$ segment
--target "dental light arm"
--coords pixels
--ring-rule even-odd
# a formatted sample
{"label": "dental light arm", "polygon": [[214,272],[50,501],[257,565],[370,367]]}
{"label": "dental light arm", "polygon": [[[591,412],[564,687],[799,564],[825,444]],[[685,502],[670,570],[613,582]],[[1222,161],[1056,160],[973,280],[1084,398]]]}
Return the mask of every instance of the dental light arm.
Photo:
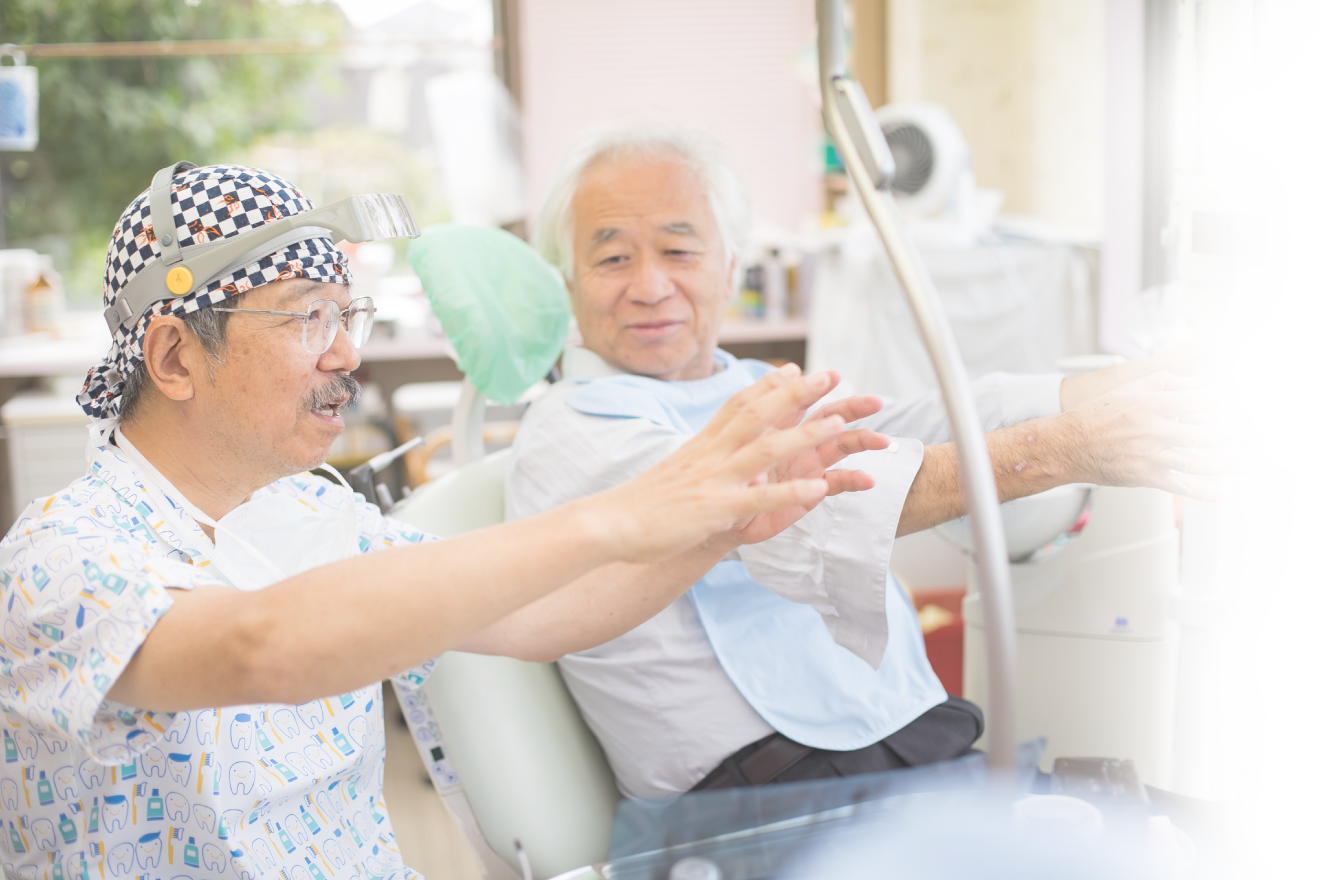
{"label": "dental light arm", "polygon": [[405,196],[395,194],[354,195],[316,210],[280,219],[235,236],[189,247],[186,259],[178,243],[185,232],[159,220],[173,217],[169,190],[176,166],[171,165],[154,175],[149,198],[153,228],[163,256],[132,279],[103,313],[112,335],[121,327],[132,326],[154,303],[187,294],[284,247],[309,238],[320,237],[357,243],[394,238],[416,238],[420,233]]}
{"label": "dental light arm", "polygon": [[1015,691],[1016,645],[1006,546],[996,485],[966,371],[932,282],[901,221],[889,185],[895,171],[894,161],[872,108],[860,84],[846,76],[843,61],[843,0],[817,0],[818,46],[823,120],[863,205],[877,229],[912,310],[941,387],[958,453],[963,490],[973,533],[979,585],[986,614],[988,664],[988,750],[991,767],[1006,774],[1015,769]]}

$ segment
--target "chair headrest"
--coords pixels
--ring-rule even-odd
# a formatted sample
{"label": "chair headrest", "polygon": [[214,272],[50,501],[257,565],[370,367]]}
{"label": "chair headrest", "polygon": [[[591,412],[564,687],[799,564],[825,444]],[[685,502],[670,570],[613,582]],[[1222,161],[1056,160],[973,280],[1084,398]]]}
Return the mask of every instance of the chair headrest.
{"label": "chair headrest", "polygon": [[508,406],[536,382],[544,378],[564,347],[570,318],[568,295],[561,277],[533,248],[512,234],[499,229],[456,225],[431,225],[409,244],[408,257],[456,354],[458,368],[489,399]]}

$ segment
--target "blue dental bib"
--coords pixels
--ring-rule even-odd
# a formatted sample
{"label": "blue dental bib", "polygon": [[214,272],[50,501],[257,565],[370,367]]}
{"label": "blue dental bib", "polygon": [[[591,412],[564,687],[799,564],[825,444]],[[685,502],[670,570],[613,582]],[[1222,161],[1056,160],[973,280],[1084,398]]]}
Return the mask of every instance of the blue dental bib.
{"label": "blue dental bib", "polygon": [[[844,751],[865,747],[894,733],[948,697],[926,659],[924,643],[914,609],[890,574],[885,599],[889,633],[887,648],[878,670],[835,642],[818,613],[810,606],[790,601],[754,582],[741,562],[727,561],[718,564],[689,592],[719,662],[740,692],[769,725],[794,741],[817,748]],[[641,418],[690,436],[701,430],[731,396],[749,386],[774,368],[760,361],[736,359],[725,351],[716,351],[716,361],[724,368],[704,380],[665,381],[632,375],[616,375],[589,380],[566,395],[565,403],[583,414],[611,418]]]}

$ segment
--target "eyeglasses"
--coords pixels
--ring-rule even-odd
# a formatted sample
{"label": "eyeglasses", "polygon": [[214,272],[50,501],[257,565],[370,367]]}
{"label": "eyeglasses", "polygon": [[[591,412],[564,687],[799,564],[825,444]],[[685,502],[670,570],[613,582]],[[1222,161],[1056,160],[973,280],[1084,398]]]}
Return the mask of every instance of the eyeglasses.
{"label": "eyeglasses", "polygon": [[211,307],[216,311],[231,313],[246,313],[303,318],[303,346],[310,353],[320,355],[329,349],[341,324],[354,348],[361,348],[368,338],[373,325],[375,309],[372,297],[361,297],[351,301],[348,307],[341,310],[336,301],[328,299],[318,300],[312,303],[306,312],[280,311]]}

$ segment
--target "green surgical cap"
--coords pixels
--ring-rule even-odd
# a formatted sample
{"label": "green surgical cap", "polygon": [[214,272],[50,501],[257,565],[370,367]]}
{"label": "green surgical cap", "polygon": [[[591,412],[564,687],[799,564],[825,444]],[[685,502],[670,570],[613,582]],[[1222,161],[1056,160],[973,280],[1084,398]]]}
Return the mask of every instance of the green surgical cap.
{"label": "green surgical cap", "polygon": [[534,383],[544,378],[562,351],[569,326],[568,296],[560,275],[525,242],[504,230],[460,225],[438,225],[427,228],[409,244],[408,257],[456,353],[458,369],[489,399],[504,405],[512,404]]}

